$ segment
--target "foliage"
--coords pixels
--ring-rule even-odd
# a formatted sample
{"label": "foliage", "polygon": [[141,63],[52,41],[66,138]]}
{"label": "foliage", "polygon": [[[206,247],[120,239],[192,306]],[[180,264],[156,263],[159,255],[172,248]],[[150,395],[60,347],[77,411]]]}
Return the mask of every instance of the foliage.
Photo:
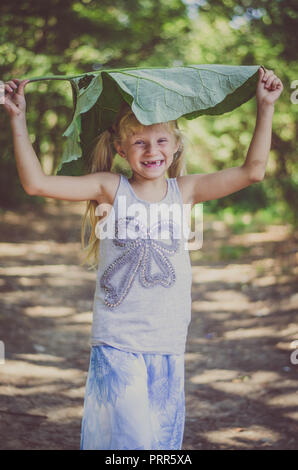
{"label": "foliage", "polygon": [[123,101],[127,102],[140,122],[145,125],[175,120],[181,117],[192,119],[202,115],[219,115],[232,110],[250,99],[255,93],[256,84],[258,79],[258,66],[232,66],[216,64],[212,65],[195,65],[179,67],[157,68],[130,68],[106,70],[99,72],[92,72],[74,77],[34,77],[31,81],[56,79],[69,80],[72,86],[74,107],[72,121],[64,134],[67,138],[67,143],[63,157],[59,165],[58,170],[62,168],[63,163],[68,163],[81,157],[85,149],[85,157],[88,161],[89,143],[94,141],[96,136],[107,129],[112,125]]}
{"label": "foliage", "polygon": [[[282,203],[280,209],[285,219],[296,225],[298,212],[297,157],[298,106],[295,101],[294,84],[298,76],[298,68],[295,36],[297,38],[297,8],[293,1],[276,1],[232,0],[200,2],[199,16],[194,17],[192,31],[189,36],[191,46],[187,58],[192,62],[201,63],[212,62],[217,63],[224,57],[226,63],[235,64],[261,63],[268,69],[273,69],[284,85],[284,92],[277,102],[273,119],[271,151],[264,181],[237,193],[215,201],[211,201],[205,204],[205,211],[209,207],[215,212],[226,206],[246,209],[246,202],[250,205],[254,199],[251,209],[255,211]],[[197,124],[191,123],[187,130],[191,146],[188,169],[191,172],[212,172],[226,167],[243,163],[254,130],[256,111],[255,101],[252,100],[231,113],[215,118],[203,116]]]}
{"label": "foliage", "polygon": [[[276,104],[273,121],[272,144],[265,180],[233,195],[204,204],[205,209],[213,212],[229,207],[258,212],[266,209],[273,212],[275,207],[294,222],[297,215],[297,155],[298,107],[293,98],[298,74],[297,51],[297,9],[295,0],[211,0],[143,0],[116,0],[112,3],[107,0],[50,0],[43,2],[36,0],[12,1],[1,3],[0,58],[0,76],[2,80],[51,75],[80,75],[92,70],[131,67],[177,67],[189,64],[228,64],[236,66],[262,64],[268,69],[273,69],[284,85],[284,92]],[[216,116],[203,116],[191,121],[179,120],[190,142],[187,158],[188,172],[210,172],[243,163],[253,133],[256,114],[255,100],[252,99],[231,112]],[[42,164],[52,173],[61,159],[64,141],[62,135],[71,119],[72,95],[69,83],[59,80],[45,82],[34,82],[26,88],[29,133],[35,150]],[[17,191],[19,186],[12,152],[9,126],[2,111],[0,115],[1,135],[1,205],[5,205],[9,200],[18,203],[25,194]]]}
{"label": "foliage", "polygon": [[[187,15],[186,5],[180,0],[147,0],[143,2],[136,0],[116,0],[111,3],[109,0],[50,0],[43,2],[36,0],[12,0],[0,4],[1,23],[0,36],[0,77],[2,81],[33,76],[83,74],[91,70],[140,66],[172,66],[175,61],[183,60],[183,44],[187,44],[187,35],[190,30],[190,20]],[[26,87],[27,120],[30,137],[34,149],[44,168],[49,168],[48,173],[52,173],[61,159],[64,142],[62,135],[72,118],[72,93],[68,83],[59,81],[33,83]],[[0,166],[6,176],[3,180],[1,206],[21,203],[25,193],[10,190],[19,184],[15,168],[10,130],[5,114],[1,109],[0,116],[0,124],[2,131],[0,138],[1,149]],[[44,166],[44,161],[50,159],[52,164]],[[75,171],[79,174],[82,168],[78,167]],[[37,198],[31,198],[33,204]]]}

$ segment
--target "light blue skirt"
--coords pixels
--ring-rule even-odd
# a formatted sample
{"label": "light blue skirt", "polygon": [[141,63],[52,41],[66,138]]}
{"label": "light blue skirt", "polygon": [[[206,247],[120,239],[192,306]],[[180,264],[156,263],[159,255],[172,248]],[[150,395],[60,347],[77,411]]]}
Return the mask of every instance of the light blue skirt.
{"label": "light blue skirt", "polygon": [[181,449],[183,437],[185,417],[184,372],[184,354],[172,355],[126,352],[107,345],[100,345],[91,347],[90,362],[86,385],[81,433],[80,450],[164,450]]}

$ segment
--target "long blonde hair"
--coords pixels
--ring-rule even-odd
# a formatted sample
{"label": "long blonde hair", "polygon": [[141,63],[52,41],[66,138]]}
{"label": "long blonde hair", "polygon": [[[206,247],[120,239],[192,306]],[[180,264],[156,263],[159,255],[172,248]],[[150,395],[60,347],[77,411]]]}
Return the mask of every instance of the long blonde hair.
{"label": "long blonde hair", "polygon": [[[111,172],[115,156],[117,152],[114,146],[115,142],[121,143],[130,135],[144,127],[138,120],[127,103],[123,103],[112,127],[100,134],[95,140],[94,146],[90,156],[89,172],[93,173],[102,171],[107,172]],[[89,200],[83,217],[81,231],[81,245],[86,254],[81,265],[87,264],[90,269],[97,268],[99,256],[99,245],[100,241],[95,232],[96,225],[100,217],[94,214],[99,202],[93,200]],[[176,120],[161,123],[168,128],[166,129],[176,137],[176,143],[179,143],[179,148],[175,155],[172,163],[168,169],[167,174],[169,178],[185,175],[187,173],[184,155],[186,140],[185,136],[179,128]],[[87,245],[85,245],[85,234],[88,223],[90,230],[89,240]]]}

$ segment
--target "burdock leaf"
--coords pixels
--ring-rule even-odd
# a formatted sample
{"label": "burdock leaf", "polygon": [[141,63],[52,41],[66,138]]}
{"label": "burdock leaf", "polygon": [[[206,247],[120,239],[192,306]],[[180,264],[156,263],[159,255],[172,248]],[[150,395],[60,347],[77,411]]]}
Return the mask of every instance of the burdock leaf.
{"label": "burdock leaf", "polygon": [[[189,65],[178,67],[125,68],[95,71],[76,76],[64,76],[38,77],[30,80],[63,79],[71,82],[73,93],[73,113],[72,122],[63,134],[67,139],[63,155],[58,167],[57,171],[63,173],[62,166],[82,157],[86,170],[88,160],[94,139],[102,132],[112,125],[123,102],[127,102],[131,107],[138,120],[145,125],[175,120],[181,117],[188,119],[193,119],[205,114],[218,115],[229,112],[243,104],[254,96],[258,79],[258,70],[261,66],[239,66],[215,64]],[[78,168],[82,171],[82,164]]]}

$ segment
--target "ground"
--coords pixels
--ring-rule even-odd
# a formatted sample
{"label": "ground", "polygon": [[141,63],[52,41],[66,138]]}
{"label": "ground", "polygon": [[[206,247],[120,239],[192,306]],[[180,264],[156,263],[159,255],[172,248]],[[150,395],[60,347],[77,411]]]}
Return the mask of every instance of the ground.
{"label": "ground", "polygon": [[[204,241],[202,249],[190,252],[193,276],[192,299],[192,320],[190,325],[185,356],[185,376],[186,418],[183,449],[298,449],[298,367],[294,341],[298,339],[297,308],[298,304],[297,281],[297,239],[288,226],[267,226],[265,231],[236,235],[221,221],[204,222]],[[29,206],[21,211],[4,211],[0,218],[0,293],[0,339],[5,349],[5,361],[0,362],[0,449],[78,449],[84,392],[89,360],[89,340],[96,273],[81,266],[80,226],[85,204],[48,200],[47,207],[36,209]]]}

